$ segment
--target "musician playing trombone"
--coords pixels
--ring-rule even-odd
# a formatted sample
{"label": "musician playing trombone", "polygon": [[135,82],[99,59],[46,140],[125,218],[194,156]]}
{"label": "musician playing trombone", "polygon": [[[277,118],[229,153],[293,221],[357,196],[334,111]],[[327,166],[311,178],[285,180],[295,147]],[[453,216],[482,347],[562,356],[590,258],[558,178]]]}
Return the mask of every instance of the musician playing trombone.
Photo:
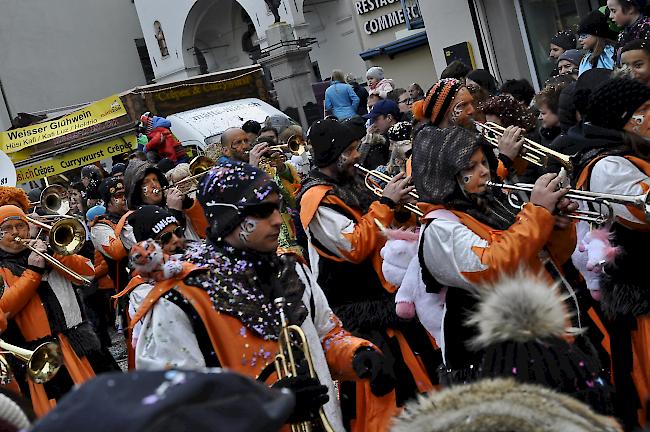
{"label": "musician playing trombone", "polygon": [[544,275],[552,282],[552,268],[547,269],[540,258],[540,251],[547,249],[551,259],[558,265],[568,260],[574,250],[576,238],[574,225],[566,218],[553,215],[556,209],[569,212],[577,209],[577,204],[562,198],[568,189],[559,188],[560,178],[553,174],[544,175],[535,183],[530,200],[520,210],[513,208],[500,190],[489,189],[486,184],[495,174],[497,163],[492,147],[480,136],[460,127],[443,129],[427,126],[415,135],[413,149],[413,174],[420,201],[419,207],[425,214],[419,254],[423,278],[428,292],[445,293],[445,313],[442,325],[441,342],[447,383],[469,382],[474,378],[481,358],[481,353],[470,350],[466,344],[475,334],[475,330],[466,324],[466,319],[478,302],[472,293],[475,288],[495,282],[502,276],[515,273],[523,268]]}
{"label": "musician playing trombone", "polygon": [[48,412],[73,385],[81,383],[94,376],[96,372],[116,369],[117,366],[109,353],[101,351],[99,340],[90,324],[86,320],[73,286],[81,282],[63,270],[67,268],[86,278],[92,278],[94,274],[93,264],[87,259],[79,255],[62,256],[55,253],[54,258],[62,267],[52,268],[40,254],[46,253],[47,247],[42,240],[30,240],[28,222],[24,212],[20,208],[10,205],[0,206],[0,276],[3,281],[0,309],[6,313],[9,321],[9,328],[2,337],[12,344],[31,349],[46,341],[55,341],[60,345],[64,364],[52,381],[44,386],[26,378],[24,367],[11,365],[23,393],[31,396],[34,410],[39,417]]}
{"label": "musician playing trombone", "polygon": [[[393,389],[392,377],[385,372],[384,358],[372,343],[349,335],[330,308],[324,295],[305,264],[291,255],[279,257],[276,253],[281,222],[279,188],[261,169],[239,162],[227,162],[212,169],[201,181],[198,198],[210,222],[209,238],[204,242],[192,244],[185,255],[182,267],[165,266],[169,276],[160,278],[153,275],[160,269],[152,265],[156,246],[147,241],[133,248],[131,258],[141,276],[156,286],[141,301],[130,325],[135,343],[137,369],[197,368],[221,366],[272,384],[276,381],[274,365],[280,331],[279,312],[273,301],[279,296],[286,299],[285,311],[291,324],[299,326],[305,334],[316,376],[311,378],[302,373],[296,378],[283,378],[273,385],[288,388],[296,393],[297,405],[290,423],[312,419],[321,405],[334,431],[345,431],[332,379],[349,380],[361,379],[381,397]],[[381,430],[372,427],[375,413],[369,412],[370,417],[357,417],[356,421],[368,430]],[[303,354],[298,354],[299,370],[304,370]]]}

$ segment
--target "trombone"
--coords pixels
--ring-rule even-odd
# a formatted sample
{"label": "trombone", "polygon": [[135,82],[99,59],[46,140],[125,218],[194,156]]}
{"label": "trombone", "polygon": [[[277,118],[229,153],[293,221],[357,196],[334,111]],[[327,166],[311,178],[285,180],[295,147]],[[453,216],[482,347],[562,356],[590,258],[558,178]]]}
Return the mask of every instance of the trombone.
{"label": "trombone", "polygon": [[72,255],[77,253],[83,246],[85,242],[86,231],[82,223],[77,219],[73,217],[65,217],[51,225],[46,224],[36,219],[26,216],[28,222],[44,230],[48,231],[48,244],[57,253],[61,255]]}
{"label": "trombone", "polygon": [[[0,339],[0,354],[10,354],[22,362],[26,363],[26,369],[27,373],[34,382],[40,384],[50,381],[56,374],[63,364],[62,356],[59,345],[54,342],[45,342],[32,351],[10,344]],[[8,384],[10,368],[6,360],[0,356],[0,380]]]}
{"label": "trombone", "polygon": [[[555,159],[569,172],[573,172],[573,164],[571,161],[571,157],[546,147],[527,138],[524,138],[524,142],[520,157],[525,160],[535,165],[542,167],[548,167],[551,159]],[[493,122],[480,123],[475,121],[475,126],[479,133],[494,147],[498,147],[498,142],[505,132],[505,128]]]}
{"label": "trombone", "polygon": [[[46,253],[42,252],[38,250],[28,243],[28,241],[16,236],[13,241],[20,243],[33,252],[40,256],[51,265],[61,271],[67,274],[80,282],[85,285],[90,285],[91,281],[73,270],[68,268],[62,264],[52,256]],[[59,253],[63,249],[58,249],[50,243],[49,245],[55,250],[55,253]],[[50,236],[51,239],[51,233]]]}
{"label": "trombone", "polygon": [[[387,183],[393,179],[389,176],[376,170],[370,170],[358,164],[353,165],[365,174],[364,179],[365,186],[369,189],[376,195],[381,197],[383,193],[383,189],[378,182],[372,179],[373,177],[381,181]],[[425,215],[415,204],[407,203],[403,207],[421,217]],[[408,194],[414,199],[419,200],[419,196],[416,191],[412,191]]]}
{"label": "trombone", "polygon": [[67,215],[70,209],[70,203],[67,197],[67,190],[62,186],[57,184],[53,184],[43,189],[38,202],[30,202],[30,207],[40,207],[49,215],[57,215],[62,216]]}
{"label": "trombone", "polygon": [[[649,193],[638,195],[631,195],[609,194],[571,189],[565,196],[566,198],[595,204],[599,206],[607,208],[607,214],[595,211],[583,210],[578,210],[569,214],[564,215],[570,218],[594,223],[598,225],[602,225],[613,221],[615,216],[614,213],[613,204],[618,204],[635,207],[643,211],[648,219],[650,215]],[[502,183],[488,182],[488,186],[510,191],[532,192],[534,185],[525,183],[507,184]],[[509,194],[509,203],[514,207],[521,207],[514,200],[513,195]]]}

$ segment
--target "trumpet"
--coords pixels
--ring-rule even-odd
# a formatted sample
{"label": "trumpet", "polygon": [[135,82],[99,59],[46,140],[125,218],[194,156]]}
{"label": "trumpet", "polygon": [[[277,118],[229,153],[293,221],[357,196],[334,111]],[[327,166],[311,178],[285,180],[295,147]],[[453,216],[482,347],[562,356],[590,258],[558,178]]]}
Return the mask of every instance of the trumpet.
{"label": "trumpet", "polygon": [[[274,300],[274,304],[279,311],[281,330],[278,340],[279,351],[275,358],[274,364],[279,379],[286,377],[294,377],[299,375],[298,366],[294,349],[302,351],[307,367],[306,373],[312,378],[318,379],[314,367],[305,333],[298,325],[289,325],[284,310],[285,300],[282,296]],[[291,432],[305,432],[318,431],[333,432],[334,430],[321,407],[319,410],[319,415],[317,420],[303,422],[291,425]]]}
{"label": "trumpet", "polygon": [[70,202],[67,196],[67,191],[63,186],[56,184],[52,184],[44,189],[41,194],[38,202],[30,202],[30,207],[39,207],[45,211],[48,215],[57,215],[62,216],[67,214],[70,209]]}
{"label": "trumpet", "polygon": [[269,153],[274,152],[291,153],[292,155],[299,156],[303,154],[306,150],[306,145],[305,141],[303,137],[299,135],[292,135],[284,145],[271,146],[267,149]]}
{"label": "trumpet", "polygon": [[[191,160],[189,169],[191,175],[175,183],[168,186],[162,188],[163,191],[172,188],[176,188],[182,185],[191,181],[197,180],[207,173],[212,168],[216,165],[214,161],[210,158],[206,156],[196,156]],[[158,189],[154,189],[153,191],[156,195],[162,191]],[[186,194],[191,192],[195,190],[190,190]]]}
{"label": "trumpet", "polygon": [[[553,150],[527,138],[524,138],[524,142],[520,157],[525,160],[535,165],[542,167],[548,167],[551,159],[555,159],[569,172],[573,172],[573,164],[570,156],[561,153]],[[494,147],[498,147],[498,142],[505,132],[505,128],[493,122],[480,123],[475,121],[475,126],[479,133]]]}
{"label": "trumpet", "polygon": [[[59,345],[54,342],[45,342],[32,351],[10,344],[0,339],[0,353],[5,354],[10,354],[22,362],[26,363],[26,371],[30,378],[36,383],[41,384],[50,381],[56,374],[63,364],[62,356]],[[0,356],[0,380],[5,384],[9,382],[9,376],[10,368],[6,360]]]}
{"label": "trumpet", "polygon": [[[644,212],[646,219],[650,218],[650,214],[649,193],[638,195],[630,195],[610,194],[578,190],[571,189],[565,196],[566,198],[595,204],[602,208],[607,209],[606,213],[596,211],[584,210],[578,210],[569,214],[563,215],[570,218],[594,223],[598,225],[603,225],[612,222],[615,218],[613,204],[618,204],[635,207]],[[532,192],[534,185],[525,183],[507,184],[502,183],[488,182],[488,186],[510,191]],[[514,207],[522,207],[515,202],[512,194],[509,194],[509,203]]]}
{"label": "trumpet", "polygon": [[[365,186],[369,189],[376,195],[381,197],[383,194],[383,188],[378,183],[372,179],[374,177],[379,180],[386,183],[390,182],[392,178],[389,176],[376,170],[370,170],[358,164],[353,165],[365,174],[364,178]],[[424,216],[424,213],[414,204],[406,203],[403,207],[420,217]],[[415,199],[419,201],[419,196],[416,191],[412,191],[408,194]]]}

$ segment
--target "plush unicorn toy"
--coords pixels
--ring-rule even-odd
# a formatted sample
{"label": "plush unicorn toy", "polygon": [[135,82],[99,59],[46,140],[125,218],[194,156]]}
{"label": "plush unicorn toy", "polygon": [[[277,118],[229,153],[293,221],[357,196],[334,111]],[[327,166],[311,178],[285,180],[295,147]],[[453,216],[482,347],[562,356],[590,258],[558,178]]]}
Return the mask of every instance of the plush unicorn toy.
{"label": "plush unicorn toy", "polygon": [[595,300],[600,301],[601,296],[600,289],[600,278],[602,274],[604,265],[612,261],[616,256],[619,249],[611,245],[611,233],[605,229],[592,230],[588,230],[587,224],[580,223],[577,228],[579,241],[578,246],[572,256],[573,263],[583,276],[592,296]]}
{"label": "plush unicorn toy", "polygon": [[420,265],[418,258],[418,250],[419,232],[412,230],[395,230],[385,229],[384,233],[388,239],[381,252],[383,260],[382,269],[384,276],[388,282],[399,288],[396,294],[396,312],[399,317],[406,320],[412,319],[416,316],[431,335],[440,343],[440,339],[444,299],[444,291],[439,294],[427,293],[425,285],[422,279]]}

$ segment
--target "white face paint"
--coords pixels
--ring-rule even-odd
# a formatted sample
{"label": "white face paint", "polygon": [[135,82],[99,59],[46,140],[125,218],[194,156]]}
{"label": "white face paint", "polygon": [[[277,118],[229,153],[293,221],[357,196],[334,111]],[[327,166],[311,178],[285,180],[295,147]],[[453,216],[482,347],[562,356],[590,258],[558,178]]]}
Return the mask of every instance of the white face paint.
{"label": "white face paint", "polygon": [[462,179],[464,184],[469,184],[473,176],[471,174],[469,175],[463,175]]}
{"label": "white face paint", "polygon": [[250,235],[255,231],[257,226],[257,222],[254,218],[246,217],[240,225],[239,239],[245,244],[248,243]]}

